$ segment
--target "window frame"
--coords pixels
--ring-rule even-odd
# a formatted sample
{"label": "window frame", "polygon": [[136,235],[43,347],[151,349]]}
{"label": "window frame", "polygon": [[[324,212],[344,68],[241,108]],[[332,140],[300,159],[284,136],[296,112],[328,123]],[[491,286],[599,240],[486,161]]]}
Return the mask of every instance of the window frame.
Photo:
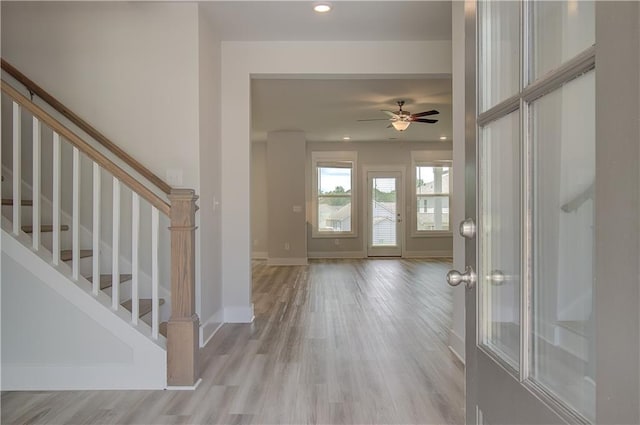
{"label": "window frame", "polygon": [[[453,236],[452,225],[453,180],[452,179],[453,169],[452,165],[453,161],[450,159],[420,159],[419,155],[412,155],[411,194],[411,209],[412,213],[411,234],[412,237],[446,237]],[[445,167],[449,168],[449,175],[450,175],[448,199],[449,199],[449,230],[418,230],[418,215],[417,211],[418,205],[418,194],[416,193],[417,181],[417,167]],[[445,194],[434,194],[429,196],[442,196]]]}
{"label": "window frame", "polygon": [[[313,151],[311,157],[311,216],[312,238],[354,238],[358,237],[358,212],[357,179],[357,151]],[[341,164],[339,165],[351,163],[351,231],[320,231],[318,227],[318,207],[319,203],[318,182],[318,168],[325,164],[332,164],[330,163]]]}

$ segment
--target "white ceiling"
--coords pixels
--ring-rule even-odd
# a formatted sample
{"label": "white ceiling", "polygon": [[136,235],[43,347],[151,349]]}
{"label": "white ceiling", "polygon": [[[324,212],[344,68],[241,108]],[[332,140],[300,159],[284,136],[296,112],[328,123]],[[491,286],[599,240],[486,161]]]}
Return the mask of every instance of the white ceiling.
{"label": "white ceiling", "polygon": [[[452,129],[451,80],[447,78],[426,79],[327,79],[323,80],[301,79],[256,79],[252,81],[252,141],[266,141],[267,131],[300,130],[305,132],[307,141],[335,142],[342,141],[344,136],[350,136],[352,142],[397,140],[410,141],[439,141],[441,136],[446,136],[450,141]],[[428,118],[439,119],[437,124],[412,123],[407,130],[400,132],[388,127],[389,121],[358,122],[359,119],[386,118],[381,109],[397,111],[396,100],[405,100],[404,110],[414,113],[435,109],[441,114]]]}
{"label": "white ceiling", "polygon": [[451,40],[451,1],[332,1],[333,10],[326,14],[315,13],[312,9],[313,1],[217,1],[203,2],[201,6],[213,24],[223,41],[368,41],[447,40]]}
{"label": "white ceiling", "polygon": [[[252,141],[265,141],[269,131],[286,130],[300,130],[305,132],[307,141],[342,141],[343,136],[350,136],[352,141],[382,141],[392,139],[411,141],[439,141],[441,136],[451,137],[451,79],[381,79],[261,79],[252,81]],[[223,41],[394,41],[451,40],[451,1],[354,1],[332,0],[333,10],[327,14],[317,14],[312,9],[314,1],[205,1],[200,4]],[[404,109],[413,113],[434,109],[440,110],[437,124],[413,123],[403,133],[387,127],[387,121],[357,122],[358,119],[385,118],[380,109],[397,110],[396,100],[406,101]]]}

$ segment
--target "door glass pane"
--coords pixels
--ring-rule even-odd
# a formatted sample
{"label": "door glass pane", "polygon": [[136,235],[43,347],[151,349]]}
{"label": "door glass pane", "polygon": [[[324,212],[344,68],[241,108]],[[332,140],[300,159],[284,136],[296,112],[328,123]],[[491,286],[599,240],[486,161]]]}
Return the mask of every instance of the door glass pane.
{"label": "door glass pane", "polygon": [[520,225],[520,169],[519,112],[516,111],[489,124],[481,129],[480,150],[480,233],[480,258],[478,276],[480,292],[481,343],[499,356],[514,368],[518,368],[520,347],[520,256],[521,248]]}
{"label": "door glass pane", "polygon": [[371,215],[372,219],[371,223],[372,247],[389,246],[397,246],[397,207],[396,178],[388,178],[374,177],[372,180],[372,194]]}
{"label": "door glass pane", "polygon": [[479,39],[480,53],[479,57],[480,89],[480,112],[484,112],[504,100],[518,93],[520,88],[520,4],[516,1],[484,1],[478,3],[479,11]]}
{"label": "door glass pane", "polygon": [[594,11],[595,1],[569,0],[567,1],[540,1],[532,2],[533,28],[533,71],[532,80],[539,78],[589,47],[595,43],[595,18]]}
{"label": "door glass pane", "polygon": [[534,324],[532,377],[560,399],[592,421],[594,418],[595,388],[593,295],[594,279],[593,267],[594,231],[595,138],[595,73],[591,71],[533,103],[534,171],[534,236],[533,320]]}

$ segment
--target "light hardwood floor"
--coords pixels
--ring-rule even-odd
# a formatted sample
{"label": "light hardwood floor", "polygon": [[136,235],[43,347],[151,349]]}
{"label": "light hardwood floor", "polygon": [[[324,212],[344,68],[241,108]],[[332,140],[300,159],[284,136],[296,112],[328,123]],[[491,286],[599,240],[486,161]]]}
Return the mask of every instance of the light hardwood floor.
{"label": "light hardwood floor", "polygon": [[451,264],[441,260],[317,260],[304,267],[267,267],[263,261],[253,262],[255,318],[254,324],[226,324],[202,351],[203,382],[196,391],[8,392],[2,394],[2,423],[97,424],[250,424],[459,424],[464,422],[464,400],[463,367],[447,349],[451,310],[451,292],[443,278]]}

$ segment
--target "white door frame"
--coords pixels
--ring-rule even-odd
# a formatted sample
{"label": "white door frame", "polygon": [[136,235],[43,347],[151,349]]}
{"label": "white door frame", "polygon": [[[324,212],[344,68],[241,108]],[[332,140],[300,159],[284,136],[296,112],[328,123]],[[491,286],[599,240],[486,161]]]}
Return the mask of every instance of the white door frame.
{"label": "white door frame", "polygon": [[400,187],[397,191],[398,195],[398,210],[402,223],[399,227],[399,232],[398,239],[400,247],[400,257],[404,257],[406,249],[406,219],[408,208],[405,200],[406,196],[406,167],[401,165],[372,165],[368,164],[362,166],[362,195],[361,199],[363,207],[363,222],[362,226],[363,236],[363,249],[367,257],[369,257],[369,239],[370,235],[369,224],[369,205],[368,174],[371,172],[396,172],[400,173]]}

